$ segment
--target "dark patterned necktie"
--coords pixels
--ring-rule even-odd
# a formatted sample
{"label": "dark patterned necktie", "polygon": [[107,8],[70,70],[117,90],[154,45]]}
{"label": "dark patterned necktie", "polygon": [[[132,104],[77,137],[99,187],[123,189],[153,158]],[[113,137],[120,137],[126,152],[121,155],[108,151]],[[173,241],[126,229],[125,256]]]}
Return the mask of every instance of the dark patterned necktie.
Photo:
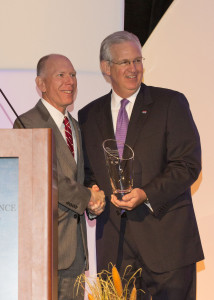
{"label": "dark patterned necktie", "polygon": [[73,156],[74,156],[74,152],[73,141],[72,133],[70,123],[67,117],[68,116],[65,116],[63,122],[65,126],[65,133],[67,144]]}
{"label": "dark patterned necktie", "polygon": [[123,152],[123,143],[125,143],[127,132],[129,121],[128,115],[125,107],[129,102],[130,101],[126,99],[122,99],[121,101],[121,105],[120,109],[118,113],[116,129],[116,140],[118,141],[117,145],[120,158],[122,158]]}

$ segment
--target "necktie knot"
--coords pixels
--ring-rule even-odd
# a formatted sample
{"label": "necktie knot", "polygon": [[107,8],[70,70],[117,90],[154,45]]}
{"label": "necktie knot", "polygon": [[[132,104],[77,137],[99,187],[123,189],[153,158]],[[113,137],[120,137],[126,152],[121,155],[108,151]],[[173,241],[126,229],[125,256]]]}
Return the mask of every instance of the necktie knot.
{"label": "necktie knot", "polygon": [[63,122],[65,126],[69,126],[70,128],[70,123],[68,117],[66,116],[64,116]]}
{"label": "necktie knot", "polygon": [[119,102],[121,102],[121,108],[124,109],[129,102],[129,100],[127,99],[123,99]]}

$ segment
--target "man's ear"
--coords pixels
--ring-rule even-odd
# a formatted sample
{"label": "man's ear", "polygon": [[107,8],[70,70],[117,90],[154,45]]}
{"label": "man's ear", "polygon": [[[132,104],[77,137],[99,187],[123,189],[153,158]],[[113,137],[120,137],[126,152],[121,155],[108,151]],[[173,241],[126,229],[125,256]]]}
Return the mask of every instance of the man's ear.
{"label": "man's ear", "polygon": [[37,86],[39,90],[43,93],[47,92],[46,91],[46,86],[44,80],[41,76],[37,76],[35,80]]}
{"label": "man's ear", "polygon": [[110,63],[108,61],[104,61],[104,60],[100,62],[100,67],[103,75],[105,75],[110,76],[111,72],[110,71]]}

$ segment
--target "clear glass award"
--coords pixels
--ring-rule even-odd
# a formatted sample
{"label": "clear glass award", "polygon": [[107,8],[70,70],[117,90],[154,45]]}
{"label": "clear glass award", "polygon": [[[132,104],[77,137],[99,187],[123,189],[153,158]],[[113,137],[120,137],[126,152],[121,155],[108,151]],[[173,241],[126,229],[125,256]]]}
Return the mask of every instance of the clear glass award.
{"label": "clear glass award", "polygon": [[[103,146],[105,157],[107,167],[113,192],[120,201],[123,196],[131,191],[133,187],[133,172],[134,152],[130,146],[119,141],[112,139],[108,139],[103,142]],[[123,155],[120,157],[118,149],[123,148]]]}

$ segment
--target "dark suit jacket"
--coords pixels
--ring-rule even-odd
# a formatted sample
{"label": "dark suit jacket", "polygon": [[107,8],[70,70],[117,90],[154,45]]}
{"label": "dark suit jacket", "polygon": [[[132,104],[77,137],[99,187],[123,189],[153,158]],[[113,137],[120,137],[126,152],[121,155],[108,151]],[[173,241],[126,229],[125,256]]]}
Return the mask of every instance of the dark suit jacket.
{"label": "dark suit jacket", "polygon": [[[128,224],[132,232],[132,238],[135,242],[135,252],[141,254],[142,261],[154,272],[164,272],[190,264],[203,259],[203,254],[191,197],[190,187],[197,178],[201,169],[201,155],[199,135],[192,117],[187,100],[181,93],[166,89],[151,87],[142,84],[141,88],[135,102],[129,124],[126,141],[133,149],[135,154],[134,163],[134,187],[144,188],[153,209],[153,213],[144,203],[131,211],[127,211]],[[98,217],[96,230],[98,271],[106,268],[109,262],[116,263],[118,236],[120,221],[120,211],[110,203],[111,187],[103,153],[102,144],[105,139],[114,138],[110,102],[111,104],[111,93],[110,93],[92,102],[79,111],[79,123],[82,131],[83,145],[85,159],[86,183],[89,185],[95,181],[108,197],[105,211]],[[132,248],[129,237],[125,234],[125,242]]]}
{"label": "dark suit jacket", "polygon": [[[82,149],[80,132],[78,124],[70,115],[75,131],[77,142],[78,159],[76,163],[61,133],[46,108],[40,100],[34,108],[20,116],[20,117],[26,128],[51,128],[54,135],[57,161],[58,185],[58,269],[67,269],[73,263],[77,249],[77,226],[78,214],[80,217],[80,223],[84,248],[85,249],[86,263],[86,268],[88,265],[87,241],[86,236],[86,226],[84,213],[89,201],[91,193],[87,188],[83,186],[84,174]],[[23,128],[17,119],[14,124],[14,128]]]}

